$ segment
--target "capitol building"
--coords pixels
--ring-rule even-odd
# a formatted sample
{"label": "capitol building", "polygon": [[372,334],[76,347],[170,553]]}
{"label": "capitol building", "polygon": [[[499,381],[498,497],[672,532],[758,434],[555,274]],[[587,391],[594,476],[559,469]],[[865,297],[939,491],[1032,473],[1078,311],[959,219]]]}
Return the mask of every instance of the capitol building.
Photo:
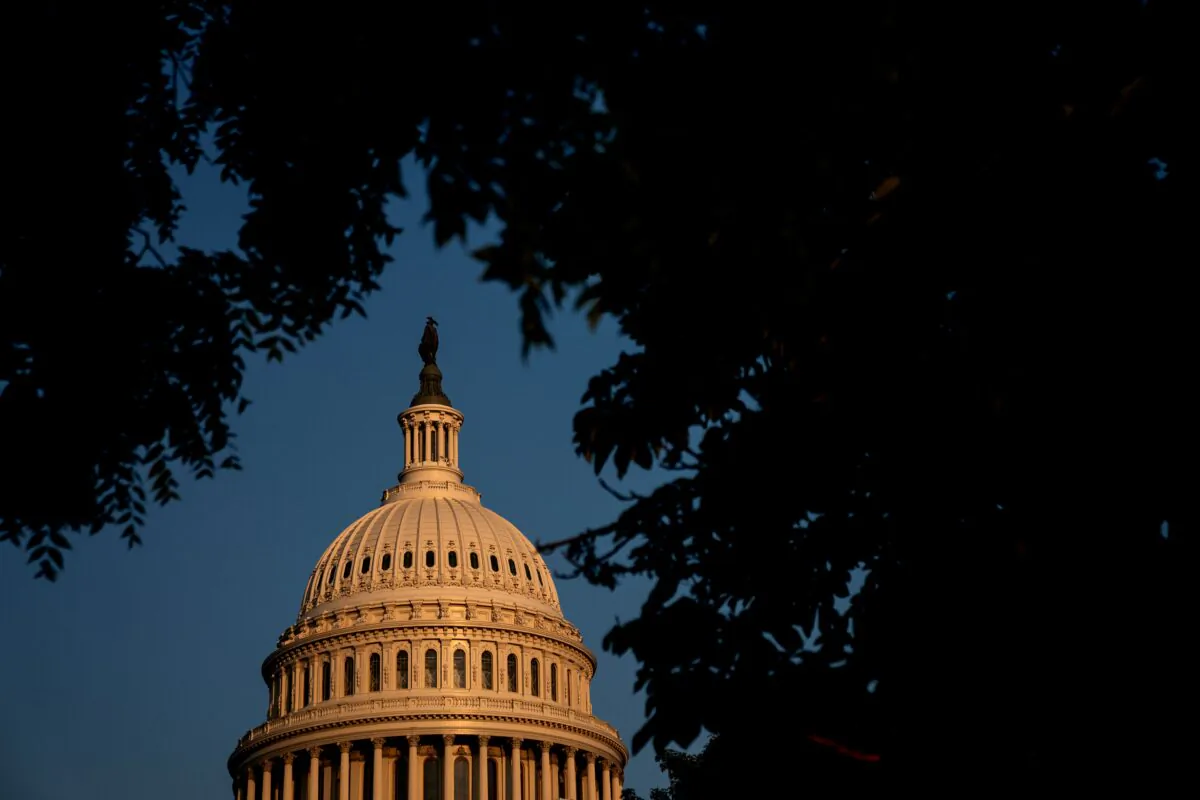
{"label": "capitol building", "polygon": [[398,419],[404,435],[404,464],[396,485],[383,492],[381,504],[352,523],[331,542],[308,577],[296,622],[285,629],[262,667],[268,698],[266,721],[242,735],[227,763],[238,800],[619,800],[628,752],[615,729],[594,714],[589,690],[597,662],[576,628],[564,616],[550,571],[534,546],[513,524],[482,505],[479,491],[463,483],[458,444],[464,418],[442,391],[442,374],[436,364],[437,324],[430,319],[421,347],[420,389]]}

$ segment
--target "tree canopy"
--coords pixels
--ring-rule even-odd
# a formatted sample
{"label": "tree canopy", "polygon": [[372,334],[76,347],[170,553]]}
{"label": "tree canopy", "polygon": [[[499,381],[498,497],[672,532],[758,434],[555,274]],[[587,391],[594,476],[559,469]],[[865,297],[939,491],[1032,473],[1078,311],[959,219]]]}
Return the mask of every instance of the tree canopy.
{"label": "tree canopy", "polygon": [[[1195,128],[1184,87],[1185,23],[1178,4],[1156,0],[969,4],[859,0],[774,11],[733,3],[344,5],[314,16],[235,1],[108,8],[62,4],[5,10],[4,53],[34,79],[12,88],[21,162],[3,190],[11,212],[0,237],[0,431],[5,442],[3,532],[53,576],[69,530],[139,520],[146,494],[169,501],[179,466],[206,475],[228,462],[244,352],[298,348],[375,287],[392,236],[383,203],[405,193],[398,164],[413,155],[425,170],[436,241],[462,236],[468,219],[497,221],[500,242],[479,252],[485,276],[517,292],[527,348],[551,344],[542,314],[569,297],[590,317],[613,316],[636,346],[590,382],[574,427],[577,450],[600,470],[660,467],[678,474],[604,526],[558,545],[589,580],[615,587],[630,572],[656,579],[642,614],[613,628],[605,646],[637,657],[649,715],[633,746],[691,743],[704,728],[732,740],[784,715],[797,733],[881,756],[882,770],[930,785],[966,768],[980,781],[1019,781],[1099,767],[1165,777],[1187,760],[1170,720],[1187,707],[1194,660],[1182,639],[1195,596],[1193,355],[1198,335],[1187,272],[1188,182]],[[245,183],[252,202],[236,252],[202,253],[185,247],[174,264],[152,258],[183,210],[167,167],[196,164],[206,132],[225,178]],[[77,186],[107,186],[113,201],[88,217],[57,209]]]}

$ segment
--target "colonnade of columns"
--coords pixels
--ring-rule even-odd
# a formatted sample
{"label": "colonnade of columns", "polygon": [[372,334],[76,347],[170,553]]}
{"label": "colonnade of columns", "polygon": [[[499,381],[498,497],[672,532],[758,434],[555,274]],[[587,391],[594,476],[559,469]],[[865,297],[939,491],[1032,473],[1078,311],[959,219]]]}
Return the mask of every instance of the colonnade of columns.
{"label": "colonnade of columns", "polygon": [[422,464],[447,463],[452,466],[457,466],[459,462],[459,433],[461,426],[458,421],[451,419],[425,419],[418,417],[411,418],[402,415],[400,421],[405,440],[405,468]]}
{"label": "colonnade of columns", "polygon": [[[450,800],[620,800],[623,776],[619,768],[602,755],[546,740],[529,742],[516,738],[443,734],[439,737],[406,736],[403,740],[378,737],[365,741],[347,740],[267,758],[246,767],[244,774],[234,782],[235,800]],[[581,771],[577,760],[582,756],[584,764]]]}

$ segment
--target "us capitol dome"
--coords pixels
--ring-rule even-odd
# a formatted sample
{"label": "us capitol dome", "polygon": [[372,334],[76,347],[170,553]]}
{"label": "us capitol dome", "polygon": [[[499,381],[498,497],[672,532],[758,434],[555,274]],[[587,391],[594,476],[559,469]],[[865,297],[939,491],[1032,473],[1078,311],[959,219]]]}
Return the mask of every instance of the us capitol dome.
{"label": "us capitol dome", "polygon": [[482,505],[479,491],[463,483],[459,462],[459,435],[464,418],[442,391],[442,374],[436,364],[437,330],[431,317],[419,348],[424,363],[418,392],[397,419],[404,434],[404,468],[379,505],[346,527],[320,556],[306,584],[296,622],[285,630],[261,668],[269,696],[266,722],[243,734],[227,763],[238,800],[619,800],[628,751],[613,727],[594,715],[589,691],[597,662],[576,628],[564,617],[549,568],[530,541],[510,522]]}

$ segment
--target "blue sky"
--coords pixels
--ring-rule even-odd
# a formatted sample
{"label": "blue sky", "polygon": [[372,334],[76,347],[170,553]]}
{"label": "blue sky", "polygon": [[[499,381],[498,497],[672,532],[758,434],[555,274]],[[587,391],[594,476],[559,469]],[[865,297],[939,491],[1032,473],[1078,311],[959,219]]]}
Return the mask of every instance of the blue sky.
{"label": "blue sky", "polygon": [[[7,594],[5,658],[0,659],[0,797],[38,800],[74,796],[187,800],[231,796],[225,760],[241,734],[264,719],[268,693],[258,670],[283,629],[294,620],[306,579],[324,548],[344,527],[374,506],[401,467],[402,437],[394,419],[415,392],[421,362],[415,351],[426,314],[439,319],[445,391],[465,416],[460,453],[467,482],[482,491],[484,504],[511,520],[535,541],[556,539],[611,520],[621,509],[571,447],[571,421],[589,377],[627,348],[610,321],[591,332],[580,316],[565,311],[552,323],[559,349],[521,360],[516,300],[505,287],[478,282],[480,268],[457,243],[435,251],[431,230],[418,221],[425,208],[423,186],[411,185],[412,199],[395,208],[396,222],[406,229],[391,252],[397,257],[366,304],[367,317],[339,321],[317,341],[278,365],[257,354],[249,360],[244,393],[254,402],[235,423],[243,469],[200,482],[181,481],[182,501],[150,512],[143,545],[129,552],[113,530],[74,540],[76,547],[56,585],[34,580],[21,552],[8,549],[0,559],[0,582]],[[600,659],[593,707],[629,740],[642,721],[644,698],[632,693],[636,664],[601,652],[601,639],[614,620],[635,615],[648,585],[640,582],[611,592],[574,580],[557,581],[563,608]],[[245,203],[244,193],[203,170],[182,184],[188,206],[179,241],[203,248],[232,247]],[[630,763],[624,784],[644,795],[665,781],[647,749]],[[656,478],[635,474],[624,486],[645,489]],[[488,231],[475,229],[468,246],[486,243]]]}

